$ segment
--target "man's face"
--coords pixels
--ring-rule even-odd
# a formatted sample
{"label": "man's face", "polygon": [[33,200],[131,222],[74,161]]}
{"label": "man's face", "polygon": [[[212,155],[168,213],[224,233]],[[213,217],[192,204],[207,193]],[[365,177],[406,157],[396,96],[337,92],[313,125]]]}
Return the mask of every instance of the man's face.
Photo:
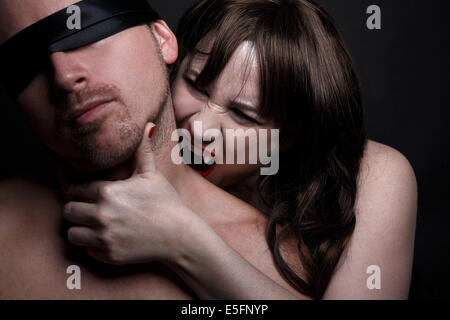
{"label": "man's face", "polygon": [[[106,169],[111,168],[126,160],[134,153],[142,138],[145,125],[148,121],[155,121],[168,96],[168,86],[167,73],[159,45],[146,25],[129,29],[93,44],[71,51],[54,53],[49,58],[48,63],[20,95],[17,100],[18,105],[31,125],[39,136],[49,148],[75,165],[88,170]],[[43,0],[45,1],[22,0],[20,1],[8,1],[0,6],[0,19],[7,15],[10,26],[3,22],[0,26],[0,43],[27,26],[77,1]]]}

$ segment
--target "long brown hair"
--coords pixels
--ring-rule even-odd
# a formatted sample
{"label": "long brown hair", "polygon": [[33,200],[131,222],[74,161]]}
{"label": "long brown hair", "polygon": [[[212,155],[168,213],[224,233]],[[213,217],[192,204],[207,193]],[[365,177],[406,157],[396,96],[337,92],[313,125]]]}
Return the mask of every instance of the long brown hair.
{"label": "long brown hair", "polygon": [[[206,66],[196,80],[198,86],[206,86],[215,80],[222,71],[237,48],[244,41],[251,41],[257,53],[260,71],[261,116],[274,120],[281,130],[281,140],[283,148],[280,154],[280,169],[277,175],[260,179],[260,194],[271,210],[268,213],[267,240],[277,267],[281,273],[298,291],[315,299],[321,299],[329,283],[335,268],[354,230],[356,219],[354,209],[356,199],[358,173],[366,142],[363,120],[363,112],[359,84],[346,46],[331,17],[319,6],[307,0],[199,0],[182,17],[176,32],[180,45],[180,62],[189,55],[198,53],[196,47],[200,40],[212,32],[215,35]],[[294,237],[304,272],[303,277],[284,259],[281,248],[282,241]]]}

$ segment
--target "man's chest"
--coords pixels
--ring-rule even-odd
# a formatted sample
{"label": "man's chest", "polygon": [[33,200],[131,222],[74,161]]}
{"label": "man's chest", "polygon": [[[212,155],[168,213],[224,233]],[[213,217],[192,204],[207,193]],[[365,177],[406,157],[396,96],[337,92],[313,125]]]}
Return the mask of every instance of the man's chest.
{"label": "man's chest", "polygon": [[194,299],[194,294],[167,266],[160,264],[146,264],[131,266],[111,266],[100,263],[87,256],[82,248],[78,249],[67,246],[63,240],[53,236],[49,237],[44,236],[32,246],[29,242],[24,248],[20,242],[15,248],[11,248],[11,254],[6,261],[1,261],[4,268],[1,273],[3,279],[0,279],[0,297],[4,299],[133,299]]}

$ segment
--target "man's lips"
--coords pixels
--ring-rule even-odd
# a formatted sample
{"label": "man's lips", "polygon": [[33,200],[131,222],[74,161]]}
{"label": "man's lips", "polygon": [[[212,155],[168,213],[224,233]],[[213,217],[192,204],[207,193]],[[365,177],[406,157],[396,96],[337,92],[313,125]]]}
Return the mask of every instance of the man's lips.
{"label": "man's lips", "polygon": [[75,109],[72,113],[70,117],[70,123],[82,124],[91,120],[105,107],[114,100],[110,99],[98,99],[85,104],[80,108]]}

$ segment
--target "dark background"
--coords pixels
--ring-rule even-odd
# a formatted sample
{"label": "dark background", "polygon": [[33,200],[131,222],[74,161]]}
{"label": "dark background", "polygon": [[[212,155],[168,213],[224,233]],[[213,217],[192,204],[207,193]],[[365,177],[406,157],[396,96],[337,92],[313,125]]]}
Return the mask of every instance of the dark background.
{"label": "dark background", "polygon": [[[450,298],[450,257],[450,204],[447,196],[450,166],[449,146],[450,130],[446,127],[449,120],[449,42],[450,18],[449,2],[445,0],[372,0],[323,0],[317,2],[326,8],[335,19],[346,40],[352,54],[360,78],[364,98],[367,130],[370,139],[392,146],[404,154],[410,161],[416,173],[419,187],[419,208],[416,238],[415,257],[411,290],[411,299],[435,299]],[[1,118],[0,139],[3,146],[0,152],[0,179],[12,176],[23,166],[38,166],[43,162],[42,149],[26,125],[20,121],[19,116],[4,93],[0,91]],[[154,6],[171,26],[175,26],[180,16],[194,1],[190,0],[150,0]],[[382,13],[382,30],[368,30],[366,26],[366,8],[373,4],[380,6]]]}

